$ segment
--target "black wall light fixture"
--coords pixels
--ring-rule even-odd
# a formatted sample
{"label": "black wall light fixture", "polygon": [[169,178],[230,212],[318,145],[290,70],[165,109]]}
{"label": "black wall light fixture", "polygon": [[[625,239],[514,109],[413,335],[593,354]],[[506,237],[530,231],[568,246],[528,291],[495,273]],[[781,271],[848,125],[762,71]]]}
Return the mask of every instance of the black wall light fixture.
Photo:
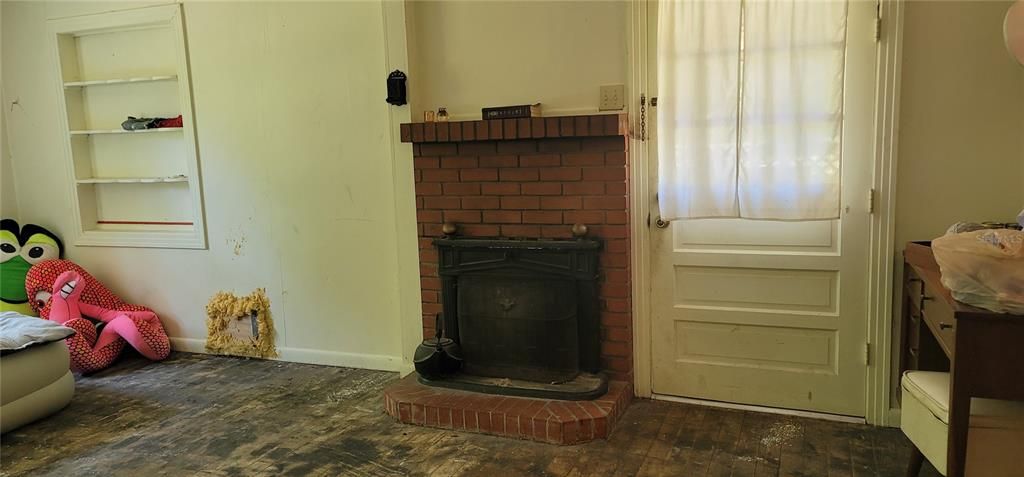
{"label": "black wall light fixture", "polygon": [[399,70],[395,70],[387,77],[387,87],[388,95],[386,101],[390,104],[398,106],[407,104],[407,94],[406,83],[407,77],[405,73]]}

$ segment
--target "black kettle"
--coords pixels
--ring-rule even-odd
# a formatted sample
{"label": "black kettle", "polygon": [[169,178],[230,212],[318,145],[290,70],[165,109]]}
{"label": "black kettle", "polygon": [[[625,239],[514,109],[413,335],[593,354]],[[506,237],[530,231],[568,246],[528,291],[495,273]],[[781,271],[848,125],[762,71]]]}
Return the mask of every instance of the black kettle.
{"label": "black kettle", "polygon": [[449,338],[444,338],[442,328],[443,323],[441,313],[437,314],[435,321],[436,334],[434,338],[424,340],[417,348],[414,355],[414,365],[417,372],[422,376],[428,379],[435,379],[447,374],[455,373],[462,367],[463,359],[460,346]]}

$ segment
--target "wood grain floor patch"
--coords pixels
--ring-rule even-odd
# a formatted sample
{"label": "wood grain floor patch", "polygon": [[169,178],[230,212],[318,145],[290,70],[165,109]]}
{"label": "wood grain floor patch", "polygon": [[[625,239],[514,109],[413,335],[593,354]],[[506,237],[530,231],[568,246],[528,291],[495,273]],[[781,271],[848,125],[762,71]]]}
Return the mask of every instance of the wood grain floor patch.
{"label": "wood grain floor patch", "polygon": [[[910,444],[898,430],[674,403],[638,400],[628,408],[609,439],[576,446],[562,446],[398,424],[382,411],[382,389],[398,377],[394,373],[247,359],[176,353],[161,364],[130,358],[103,372],[76,379],[76,395],[67,410],[4,435],[0,441],[0,476],[203,476],[207,477],[292,476],[694,476],[885,477],[902,475]],[[940,475],[928,466],[921,476]]]}

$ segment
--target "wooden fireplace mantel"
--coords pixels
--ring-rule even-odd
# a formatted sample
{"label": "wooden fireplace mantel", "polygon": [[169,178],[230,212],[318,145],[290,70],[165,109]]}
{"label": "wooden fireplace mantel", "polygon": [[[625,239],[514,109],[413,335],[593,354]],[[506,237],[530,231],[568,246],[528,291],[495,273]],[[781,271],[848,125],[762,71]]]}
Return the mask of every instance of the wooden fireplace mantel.
{"label": "wooden fireplace mantel", "polygon": [[629,131],[628,116],[625,112],[608,114],[549,117],[465,121],[449,122],[403,123],[400,128],[401,142],[408,143],[461,142],[472,141],[587,137],[598,136],[628,136]]}

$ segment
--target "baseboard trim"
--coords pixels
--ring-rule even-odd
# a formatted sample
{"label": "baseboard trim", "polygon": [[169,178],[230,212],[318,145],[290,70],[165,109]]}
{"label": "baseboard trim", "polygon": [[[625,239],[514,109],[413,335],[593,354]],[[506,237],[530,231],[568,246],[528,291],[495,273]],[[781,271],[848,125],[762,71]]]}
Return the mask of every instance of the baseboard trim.
{"label": "baseboard trim", "polygon": [[865,419],[861,417],[857,417],[824,413],[758,406],[697,399],[656,394],[652,394],[652,399],[665,401],[676,402],[712,407],[759,412],[765,413],[786,415],[826,420],[839,422],[859,424],[865,424]]}
{"label": "baseboard trim", "polygon": [[401,363],[397,371],[400,373],[400,377],[404,377],[415,372],[415,366],[411,363]]}
{"label": "baseboard trim", "polygon": [[205,348],[206,340],[187,338],[181,338],[171,337],[170,339],[172,350],[185,352],[205,354],[209,354]]}
{"label": "baseboard trim", "polygon": [[888,412],[888,419],[886,425],[889,427],[899,428],[901,423],[901,408],[890,408]]}
{"label": "baseboard trim", "polygon": [[[397,372],[403,375],[408,373],[407,368],[411,370],[411,366],[403,363],[401,357],[395,357],[383,355],[365,354],[297,348],[282,347],[278,349],[279,357],[270,359],[281,361],[300,363]],[[177,351],[206,354],[211,354],[206,349],[206,341],[201,339],[170,337],[172,348]]]}

